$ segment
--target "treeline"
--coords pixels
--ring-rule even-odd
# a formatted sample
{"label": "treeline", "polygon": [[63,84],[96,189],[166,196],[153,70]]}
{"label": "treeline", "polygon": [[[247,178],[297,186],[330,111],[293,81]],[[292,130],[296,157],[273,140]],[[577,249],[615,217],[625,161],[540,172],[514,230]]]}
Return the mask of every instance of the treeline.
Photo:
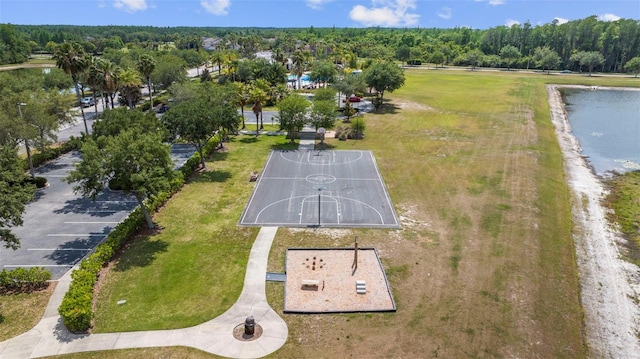
{"label": "treeline", "polygon": [[[295,49],[308,49],[314,57],[346,57],[394,59],[416,64],[425,62],[444,65],[501,66],[519,68],[534,68],[540,64],[534,60],[535,49],[548,49],[559,56],[554,67],[558,69],[580,70],[581,66],[575,55],[579,53],[599,53],[603,59],[594,70],[605,72],[623,72],[625,64],[632,58],[640,56],[640,21],[632,19],[622,19],[615,21],[600,21],[595,15],[587,18],[560,24],[557,20],[543,25],[535,26],[528,22],[511,26],[499,26],[484,30],[476,30],[464,27],[448,29],[426,28],[405,29],[389,28],[230,28],[188,27],[112,26],[28,25],[0,25],[0,63],[17,63],[25,61],[29,54],[40,51],[51,52],[55,45],[67,41],[80,42],[88,53],[101,54],[107,49],[138,48],[157,50],[169,43],[180,49],[202,50],[202,37],[221,38],[218,48],[234,49],[245,57],[262,50],[278,50],[291,55]],[[510,58],[506,63],[500,52],[507,46],[516,47],[519,56]]]}

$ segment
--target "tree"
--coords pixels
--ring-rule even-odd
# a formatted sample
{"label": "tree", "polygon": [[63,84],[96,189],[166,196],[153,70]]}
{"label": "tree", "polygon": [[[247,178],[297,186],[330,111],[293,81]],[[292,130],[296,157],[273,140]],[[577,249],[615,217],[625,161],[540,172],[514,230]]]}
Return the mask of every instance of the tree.
{"label": "tree", "polygon": [[594,68],[603,64],[605,60],[602,54],[598,52],[594,51],[590,51],[585,53],[582,57],[580,61],[580,66],[587,66],[589,73],[590,77]]}
{"label": "tree", "polygon": [[118,135],[125,130],[131,130],[137,133],[156,133],[166,137],[168,133],[161,120],[152,112],[130,111],[123,107],[110,110],[105,110],[102,116],[103,120],[95,123],[91,136],[96,140],[102,136],[106,136],[113,137]]}
{"label": "tree", "polygon": [[0,202],[0,242],[4,242],[5,248],[18,249],[20,245],[20,241],[11,231],[10,227],[20,226],[23,224],[22,215],[24,213],[25,205],[33,198],[35,191],[35,185],[28,182],[23,170],[18,156],[16,147],[8,145],[0,145],[0,198],[3,198]]}
{"label": "tree", "polygon": [[626,72],[634,73],[636,78],[640,72],[640,56],[631,59],[625,64],[624,68]]}
{"label": "tree", "polygon": [[142,54],[138,60],[137,69],[145,80],[147,85],[150,101],[150,108],[153,108],[153,97],[152,93],[153,91],[151,85],[151,75],[155,69],[157,64],[156,60],[152,56],[148,54]]}
{"label": "tree", "polygon": [[404,63],[411,59],[411,50],[409,46],[404,44],[402,44],[396,49],[395,58]]}
{"label": "tree", "polygon": [[165,55],[159,58],[157,65],[151,75],[152,83],[156,84],[162,89],[168,89],[172,84],[186,81],[187,75],[186,71],[187,63],[182,59],[174,55]]}
{"label": "tree", "polygon": [[336,95],[336,91],[334,88],[326,87],[328,88],[323,88],[317,89],[314,93],[313,101],[315,102],[320,101],[329,101],[333,102],[335,99]]}
{"label": "tree", "polygon": [[533,59],[536,61],[537,65],[542,68],[543,72],[546,68],[549,75],[551,69],[556,69],[560,62],[560,58],[558,54],[547,46],[544,47],[537,47],[534,51]]}
{"label": "tree", "polygon": [[193,144],[196,148],[200,156],[201,164],[202,169],[206,168],[205,159],[203,151],[205,145],[216,133],[221,127],[231,127],[233,123],[237,123],[237,112],[230,90],[211,83],[202,83],[202,87],[200,90],[197,98],[193,100],[180,102],[171,108],[172,109],[163,115],[162,120],[173,139],[180,139]]}
{"label": "tree", "polygon": [[14,64],[26,62],[31,52],[28,44],[12,24],[0,24],[0,64]]}
{"label": "tree", "polygon": [[522,56],[519,50],[515,46],[511,45],[504,45],[506,46],[502,47],[499,54],[502,59],[507,63],[507,70],[509,70],[511,65],[514,61],[518,59]]}
{"label": "tree", "polygon": [[294,93],[281,101],[278,105],[280,126],[284,129],[286,129],[292,143],[295,142],[296,133],[303,127],[307,120],[306,116],[308,108],[310,105],[306,98],[300,95]]}
{"label": "tree", "polygon": [[482,63],[482,61],[485,55],[484,54],[480,49],[476,49],[469,51],[466,56],[466,59],[472,67],[472,70],[475,70],[476,66],[477,66]]}
{"label": "tree", "polygon": [[388,61],[386,62],[377,62],[365,70],[363,74],[365,80],[368,86],[376,90],[376,101],[374,101],[374,106],[377,112],[382,105],[385,91],[392,92],[404,85],[405,79],[403,71],[393,62]]}
{"label": "tree", "polygon": [[222,73],[221,72],[223,62],[224,63],[225,59],[225,55],[222,50],[217,50],[213,51],[210,57],[210,61],[211,61],[217,65],[218,72],[218,76],[220,77]]}
{"label": "tree", "polygon": [[311,55],[308,51],[296,50],[293,55],[292,59],[293,67],[292,71],[296,74],[297,78],[297,89],[301,89],[301,78],[304,72],[307,68],[309,59],[310,59]]}
{"label": "tree", "polygon": [[142,81],[140,77],[139,73],[134,70],[130,69],[123,69],[117,73],[117,78],[118,88],[121,95],[125,97],[127,101],[130,110],[133,110],[135,106],[134,97],[137,100],[140,96],[140,88],[142,85]]}
{"label": "tree", "polygon": [[98,59],[95,64],[97,69],[98,75],[101,81],[100,87],[102,92],[107,95],[102,97],[105,99],[105,109],[108,108],[109,102],[111,103],[111,108],[114,109],[114,98],[117,91],[117,82],[116,75],[117,77],[118,68],[115,64],[108,60],[102,59]]}
{"label": "tree", "polygon": [[314,63],[313,67],[309,75],[310,80],[315,83],[322,82],[326,88],[327,83],[333,82],[336,75],[337,75],[337,71],[332,63],[328,61],[319,61]]}
{"label": "tree", "polygon": [[[254,103],[252,109],[256,117],[257,124],[256,125],[256,137],[260,129],[263,129],[262,116],[263,106],[269,99],[270,87],[266,80],[262,79],[258,79],[249,86],[248,93],[248,101]],[[258,121],[259,123],[259,129],[258,126]]]}
{"label": "tree", "polygon": [[248,102],[248,87],[246,84],[239,82],[232,82],[230,85],[234,94],[234,100],[236,105],[240,106],[241,110],[242,124],[242,129],[246,128],[245,122],[244,109]]}
{"label": "tree", "polygon": [[79,183],[74,188],[74,192],[93,199],[108,185],[135,196],[146,221],[148,228],[156,228],[144,203],[145,199],[162,191],[169,190],[171,182],[176,175],[173,169],[173,163],[170,156],[170,146],[163,143],[161,133],[139,133],[131,129],[127,129],[114,136],[101,136],[96,140],[89,138],[83,144],[81,149],[82,159],[64,180],[70,183]]}
{"label": "tree", "polygon": [[[338,91],[338,95],[343,94],[348,97],[352,94],[359,94],[364,93],[367,89],[367,84],[365,80],[365,77],[360,74],[344,74],[343,76],[338,78],[333,84],[332,86]],[[340,96],[338,96],[337,102],[338,100],[337,106],[340,107]]]}
{"label": "tree", "polygon": [[326,128],[331,128],[334,126],[336,119],[336,113],[334,104],[333,99],[329,100],[318,100],[314,99],[309,115],[311,122],[314,126],[316,131],[321,127]]}
{"label": "tree", "polygon": [[[81,102],[81,95],[79,85],[79,75],[84,72],[87,67],[87,64],[84,50],[80,44],[76,42],[65,42],[58,46],[57,46],[52,57],[56,60],[56,66],[71,76],[74,84],[78,102],[80,104]],[[85,114],[82,106],[80,105],[80,107],[85,129],[85,133],[89,133]]]}

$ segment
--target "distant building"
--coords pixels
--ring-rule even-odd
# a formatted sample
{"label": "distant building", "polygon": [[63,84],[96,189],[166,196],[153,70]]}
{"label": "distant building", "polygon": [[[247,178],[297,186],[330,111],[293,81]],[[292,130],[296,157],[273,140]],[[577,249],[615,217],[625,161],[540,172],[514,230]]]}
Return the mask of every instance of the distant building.
{"label": "distant building", "polygon": [[255,53],[255,57],[258,58],[262,58],[268,61],[269,63],[273,63],[274,62],[273,53],[272,51],[263,51]]}
{"label": "distant building", "polygon": [[222,43],[222,39],[220,38],[203,38],[202,41],[202,46],[204,50],[207,50],[212,51],[217,49]]}

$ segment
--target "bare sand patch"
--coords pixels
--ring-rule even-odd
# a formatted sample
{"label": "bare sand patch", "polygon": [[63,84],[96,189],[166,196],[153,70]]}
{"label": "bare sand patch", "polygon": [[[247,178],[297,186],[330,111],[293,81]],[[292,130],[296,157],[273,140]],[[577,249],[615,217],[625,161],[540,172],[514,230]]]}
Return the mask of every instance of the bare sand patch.
{"label": "bare sand patch", "polygon": [[[287,250],[286,259],[286,275],[284,313],[334,313],[357,312],[374,312],[395,311],[396,309],[387,280],[376,250],[372,248],[359,248],[358,253],[357,268],[353,269],[354,259],[354,248],[324,249],[304,249],[293,248]],[[364,293],[358,293],[355,286],[359,281],[365,284]]]}
{"label": "bare sand patch", "polygon": [[[622,240],[620,234],[614,230],[607,220],[606,211],[601,202],[607,192],[582,155],[578,140],[573,135],[557,85],[548,85],[547,90],[552,119],[563,154],[568,182],[573,194],[573,214],[576,227],[574,235],[581,286],[581,297],[585,315],[585,327],[591,358],[640,358],[640,341],[638,337],[640,326],[640,315],[637,305],[639,284],[638,267],[621,259],[618,245]],[[595,90],[604,87],[580,86],[565,86]]]}

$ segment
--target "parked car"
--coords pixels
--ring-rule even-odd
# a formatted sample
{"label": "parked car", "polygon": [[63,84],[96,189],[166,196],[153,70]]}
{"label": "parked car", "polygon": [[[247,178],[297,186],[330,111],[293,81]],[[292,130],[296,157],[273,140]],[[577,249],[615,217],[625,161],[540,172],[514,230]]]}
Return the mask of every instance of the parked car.
{"label": "parked car", "polygon": [[[360,97],[356,96],[350,96],[348,99],[349,102],[352,103],[354,103],[361,102],[362,99]],[[347,100],[347,99],[343,99],[343,102],[346,102]]]}
{"label": "parked car", "polygon": [[82,97],[81,103],[82,107],[87,107],[92,106],[96,103],[95,102],[93,98],[94,97],[84,97],[83,99]]}

